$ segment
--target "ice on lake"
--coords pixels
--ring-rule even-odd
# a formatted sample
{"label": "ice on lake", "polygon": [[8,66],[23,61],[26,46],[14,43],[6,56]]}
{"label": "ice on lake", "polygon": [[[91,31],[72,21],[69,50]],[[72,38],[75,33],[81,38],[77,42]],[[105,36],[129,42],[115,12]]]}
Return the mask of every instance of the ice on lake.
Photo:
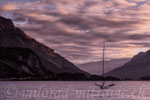
{"label": "ice on lake", "polygon": [[[146,81],[128,81],[118,82],[114,82],[116,85],[107,89],[101,89],[93,84],[96,82],[88,81],[78,81],[74,82],[66,81],[19,81],[12,81],[14,82],[8,81],[1,81],[0,84],[0,100],[150,100],[150,82]],[[106,82],[106,86],[108,83],[108,85],[112,83],[112,82]],[[98,82],[99,84],[102,82]]]}

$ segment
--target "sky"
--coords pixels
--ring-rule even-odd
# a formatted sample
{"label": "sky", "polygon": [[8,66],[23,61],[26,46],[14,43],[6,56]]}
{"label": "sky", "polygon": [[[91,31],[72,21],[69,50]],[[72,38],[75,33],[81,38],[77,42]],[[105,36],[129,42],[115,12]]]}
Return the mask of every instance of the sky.
{"label": "sky", "polygon": [[132,57],[141,51],[145,51],[150,49],[150,1],[148,0],[0,0],[0,15],[4,17],[12,19],[15,25],[23,30],[27,34],[34,38],[38,41],[46,45],[51,48],[53,48],[56,52],[60,54],[75,64],[101,60],[102,56],[101,57],[103,42],[107,43],[106,44],[106,59],[127,58]]}

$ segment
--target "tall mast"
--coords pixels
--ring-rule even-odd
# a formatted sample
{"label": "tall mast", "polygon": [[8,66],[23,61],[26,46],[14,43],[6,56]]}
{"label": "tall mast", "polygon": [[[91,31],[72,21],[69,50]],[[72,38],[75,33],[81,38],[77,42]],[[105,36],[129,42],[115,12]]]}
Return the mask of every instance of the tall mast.
{"label": "tall mast", "polygon": [[103,55],[102,68],[102,75],[104,78],[104,72],[105,60],[105,42],[103,42],[103,50],[102,55]]}

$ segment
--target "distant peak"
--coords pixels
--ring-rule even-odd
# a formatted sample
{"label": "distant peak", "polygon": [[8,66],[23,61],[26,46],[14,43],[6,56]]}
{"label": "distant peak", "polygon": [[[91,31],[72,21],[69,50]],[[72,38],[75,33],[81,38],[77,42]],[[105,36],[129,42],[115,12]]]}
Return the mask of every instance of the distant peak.
{"label": "distant peak", "polygon": [[143,56],[146,54],[144,52],[140,52],[132,58],[132,60],[136,59],[140,59],[144,57]]}
{"label": "distant peak", "polygon": [[143,55],[145,53],[143,52],[139,52],[138,55]]}
{"label": "distant peak", "polygon": [[13,23],[10,19],[6,19],[6,18],[0,16],[0,27],[7,27],[11,28],[15,27]]}
{"label": "distant peak", "polygon": [[150,54],[150,50],[149,50],[145,52],[147,53],[145,54]]}

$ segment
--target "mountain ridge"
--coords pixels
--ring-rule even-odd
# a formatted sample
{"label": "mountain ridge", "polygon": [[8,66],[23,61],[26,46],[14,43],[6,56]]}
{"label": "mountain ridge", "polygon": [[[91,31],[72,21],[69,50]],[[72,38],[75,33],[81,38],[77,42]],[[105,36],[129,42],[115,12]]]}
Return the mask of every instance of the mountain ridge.
{"label": "mountain ridge", "polygon": [[83,73],[87,75],[89,75],[90,74],[86,72],[81,70],[76,66],[72,63],[57,53],[52,49],[46,46],[32,38],[28,35],[25,34],[22,30],[15,26],[11,20],[6,18],[0,17],[0,47],[6,48],[9,47],[13,48],[14,47],[22,48],[26,48],[30,49],[35,52],[35,54],[39,57],[42,64],[43,67],[44,65],[45,70],[50,71],[52,71],[56,73],[61,73],[65,72],[74,73]]}
{"label": "mountain ridge", "polygon": [[[95,74],[100,75],[102,71],[101,72],[102,68],[102,61],[92,61],[94,62],[90,62],[82,64],[78,64],[79,68],[88,72],[92,74]],[[130,58],[121,58],[119,59],[113,59],[105,61],[105,73],[106,73],[112,70],[121,66],[130,60]]]}
{"label": "mountain ridge", "polygon": [[136,55],[128,62],[122,66],[111,71],[105,74],[108,76],[112,76],[117,77],[124,79],[140,79],[141,77],[150,76],[150,72],[149,74],[150,70],[150,50],[149,50],[145,52],[141,52]]}

